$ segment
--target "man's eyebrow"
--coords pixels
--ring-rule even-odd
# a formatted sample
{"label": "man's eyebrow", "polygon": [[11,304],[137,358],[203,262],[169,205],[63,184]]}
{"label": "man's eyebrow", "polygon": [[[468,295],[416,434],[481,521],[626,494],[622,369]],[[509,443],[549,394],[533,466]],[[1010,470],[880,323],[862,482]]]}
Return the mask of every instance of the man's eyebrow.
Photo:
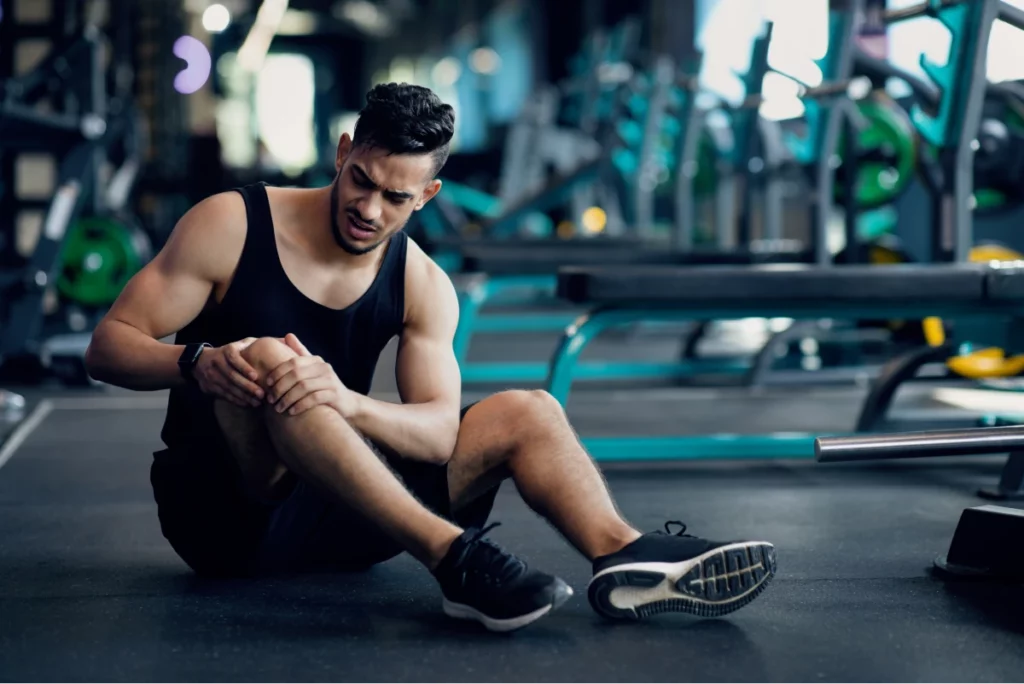
{"label": "man's eyebrow", "polygon": [[[384,194],[393,199],[410,199],[414,197],[414,194],[406,191],[393,189],[383,189]],[[380,185],[370,177],[370,175],[359,164],[353,164],[353,168],[358,171],[361,176],[370,184],[379,189]]]}

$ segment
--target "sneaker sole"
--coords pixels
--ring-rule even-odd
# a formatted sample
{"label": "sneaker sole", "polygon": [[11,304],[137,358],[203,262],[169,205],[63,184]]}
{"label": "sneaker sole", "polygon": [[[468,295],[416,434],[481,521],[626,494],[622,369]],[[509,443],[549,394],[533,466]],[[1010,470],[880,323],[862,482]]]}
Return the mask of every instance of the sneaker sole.
{"label": "sneaker sole", "polygon": [[720,547],[689,560],[677,563],[632,563],[611,567],[595,575],[588,586],[588,599],[598,613],[613,619],[638,619],[666,612],[681,612],[703,617],[720,617],[745,606],[755,599],[769,584],[776,571],[775,546],[766,542],[745,542]]}
{"label": "sneaker sole", "polygon": [[499,632],[511,632],[522,628],[536,621],[552,612],[565,603],[573,594],[572,589],[567,584],[563,584],[554,591],[554,598],[552,603],[526,614],[511,618],[493,618],[468,605],[453,602],[443,598],[442,608],[445,614],[452,618],[477,621],[490,631]]}

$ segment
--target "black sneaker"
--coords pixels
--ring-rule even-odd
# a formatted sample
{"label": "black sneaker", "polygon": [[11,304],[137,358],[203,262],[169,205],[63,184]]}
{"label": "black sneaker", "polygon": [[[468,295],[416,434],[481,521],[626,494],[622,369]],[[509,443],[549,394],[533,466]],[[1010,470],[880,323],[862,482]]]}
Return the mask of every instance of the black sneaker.
{"label": "black sneaker", "polygon": [[[588,589],[589,602],[597,612],[610,618],[635,619],[665,612],[683,612],[705,617],[718,617],[739,609],[754,600],[766,587],[776,570],[775,546],[766,542],[714,542],[684,534],[686,525],[674,521],[665,524],[666,531],[644,535],[618,552],[595,559],[593,564],[594,574]],[[682,526],[675,535],[670,528],[672,524]]]}
{"label": "black sneaker", "polygon": [[527,564],[485,537],[486,533],[499,524],[495,523],[483,530],[469,529],[454,541],[446,556],[434,571],[444,596],[443,611],[451,617],[480,621],[488,630],[503,632],[519,629],[541,618],[560,606],[572,596],[572,589],[561,579],[528,568]]}

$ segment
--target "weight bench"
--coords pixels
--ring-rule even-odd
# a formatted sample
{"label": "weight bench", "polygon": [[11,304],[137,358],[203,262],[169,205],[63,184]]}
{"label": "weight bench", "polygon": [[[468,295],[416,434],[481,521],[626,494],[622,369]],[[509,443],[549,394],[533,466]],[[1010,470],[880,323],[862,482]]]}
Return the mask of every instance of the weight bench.
{"label": "weight bench", "polygon": [[[1024,269],[1018,265],[957,264],[953,265],[843,266],[827,267],[793,264],[745,266],[684,267],[661,265],[641,267],[571,266],[559,269],[557,295],[570,303],[591,309],[566,331],[550,363],[546,389],[563,404],[567,403],[580,354],[597,335],[608,328],[642,322],[737,319],[751,317],[765,318],[918,319],[934,315],[958,320],[1024,319]],[[735,458],[813,458],[815,434],[777,433],[764,435],[692,435],[673,437],[606,437],[583,439],[595,460],[625,460]]]}
{"label": "weight bench", "polygon": [[[490,240],[463,244],[460,249],[464,278],[457,278],[460,301],[460,319],[454,345],[464,382],[541,382],[547,377],[547,364],[543,362],[469,362],[467,356],[473,335],[480,333],[501,333],[564,330],[579,313],[565,310],[564,304],[556,296],[558,269],[567,263],[615,268],[654,265],[688,266],[726,264],[736,265],[810,260],[811,255],[789,242],[752,249],[696,249],[683,253],[652,245],[638,245],[634,239],[597,238],[559,242],[544,240]],[[691,359],[672,363],[637,363],[587,362],[577,368],[577,379],[604,379],[650,377],[687,377],[699,372],[710,373],[745,371],[750,366],[747,360]],[[483,307],[495,304],[505,306],[550,306],[553,310],[541,312],[482,314]]]}

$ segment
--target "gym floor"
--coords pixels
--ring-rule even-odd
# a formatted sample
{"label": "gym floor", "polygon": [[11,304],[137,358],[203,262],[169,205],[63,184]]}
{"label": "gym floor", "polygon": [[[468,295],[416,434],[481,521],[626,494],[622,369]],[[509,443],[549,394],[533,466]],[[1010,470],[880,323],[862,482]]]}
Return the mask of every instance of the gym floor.
{"label": "gym floor", "polygon": [[[160,534],[148,480],[151,453],[157,449],[165,399],[162,394],[23,390],[33,404],[45,398],[52,408],[0,471],[0,679],[14,681],[216,681],[220,680],[285,681],[1018,681],[1024,668],[1024,595],[1019,587],[995,584],[948,584],[930,574],[932,558],[945,552],[962,509],[980,503],[972,491],[996,481],[1003,459],[990,458],[831,466],[795,461],[608,465],[604,471],[624,515],[643,530],[659,529],[666,520],[685,520],[692,532],[714,538],[745,536],[768,539],[777,545],[780,573],[760,600],[726,618],[708,621],[671,614],[640,623],[610,624],[593,613],[584,596],[590,568],[545,523],[525,507],[511,485],[503,487],[491,520],[503,522],[492,537],[538,565],[562,575],[577,591],[573,600],[549,618],[512,635],[496,635],[442,615],[438,590],[429,575],[406,556],[360,574],[303,576],[239,581],[204,581],[193,577]],[[584,435],[615,427],[630,431],[802,429],[839,430],[850,426],[863,389],[788,388],[750,398],[737,391],[657,388],[638,391],[583,390],[575,394],[569,416]],[[381,397],[393,396],[392,374],[383,366],[378,375]]]}

